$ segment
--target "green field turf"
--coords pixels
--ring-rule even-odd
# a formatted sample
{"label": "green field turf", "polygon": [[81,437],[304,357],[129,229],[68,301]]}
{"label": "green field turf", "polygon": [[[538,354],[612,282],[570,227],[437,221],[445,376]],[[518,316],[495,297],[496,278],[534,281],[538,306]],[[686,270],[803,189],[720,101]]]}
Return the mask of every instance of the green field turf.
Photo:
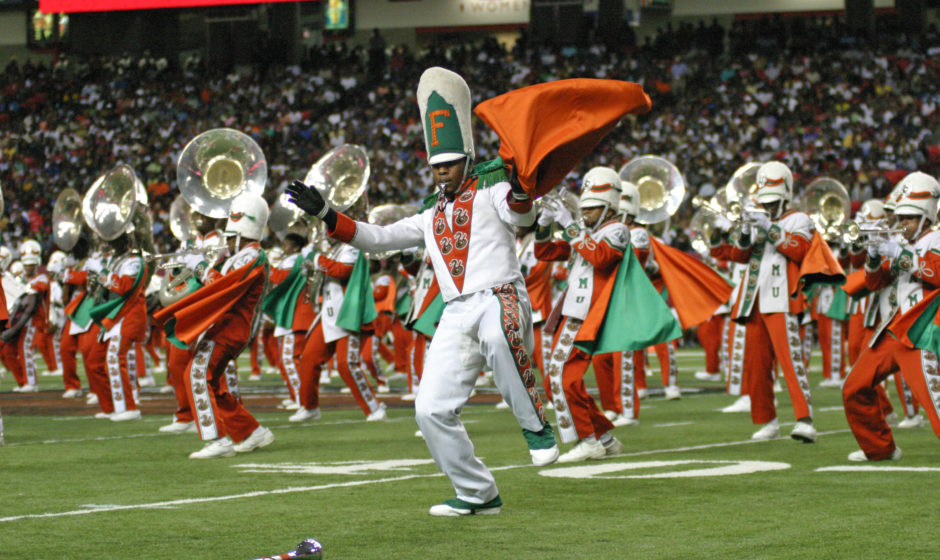
{"label": "green field turf", "polygon": [[[285,552],[307,537],[321,541],[328,559],[518,559],[543,558],[635,559],[708,558],[936,558],[940,552],[936,532],[940,446],[929,428],[894,431],[905,457],[900,461],[870,465],[871,471],[825,470],[858,465],[845,459],[857,446],[846,425],[838,389],[817,388],[818,368],[813,373],[813,397],[820,442],[811,446],[788,439],[752,443],[750,415],[717,413],[734,399],[716,390],[721,384],[697,382],[692,375],[702,361],[693,351],[680,355],[680,384],[691,390],[679,401],[665,401],[655,395],[643,401],[639,426],[617,428],[613,433],[625,444],[622,456],[572,465],[531,466],[524,440],[512,415],[489,404],[469,404],[462,413],[478,454],[495,473],[505,506],[501,515],[435,519],[427,514],[428,506],[453,497],[450,485],[431,461],[408,406],[392,406],[387,423],[366,423],[358,410],[325,410],[321,421],[297,425],[287,422],[288,412],[257,414],[278,438],[270,447],[229,459],[194,461],[186,456],[201,446],[195,435],[167,435],[156,432],[170,417],[146,414],[142,421],[115,423],[83,416],[4,415],[7,445],[0,447],[0,559],[248,559]],[[743,463],[778,469],[722,476],[688,472]],[[794,420],[786,392],[777,394],[784,437]],[[0,382],[0,410],[10,395],[10,376]],[[42,388],[61,391],[61,378],[42,377]],[[281,390],[274,377],[249,385]],[[649,380],[652,389],[659,387],[658,370]],[[891,467],[921,468],[897,472]]]}

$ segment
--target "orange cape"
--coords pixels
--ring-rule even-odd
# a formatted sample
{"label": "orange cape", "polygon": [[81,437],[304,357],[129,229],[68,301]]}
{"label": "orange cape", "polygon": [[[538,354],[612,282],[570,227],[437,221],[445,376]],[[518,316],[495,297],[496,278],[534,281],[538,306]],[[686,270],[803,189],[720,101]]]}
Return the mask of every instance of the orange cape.
{"label": "orange cape", "polygon": [[727,303],[734,287],[719,274],[699,260],[661,242],[651,235],[650,237],[654,257],[660,268],[660,273],[683,329],[689,328],[707,321],[721,305]]}
{"label": "orange cape", "polygon": [[154,313],[154,320],[157,325],[162,325],[169,341],[179,348],[186,349],[224,315],[237,304],[259,278],[264,278],[267,266],[258,266],[256,261],[230,272],[218,280],[206,285],[180,300]]}
{"label": "orange cape", "polygon": [[538,197],[554,188],[601,140],[625,114],[648,112],[652,102],[639,84],[615,80],[577,78],[539,84],[515,90],[480,103],[474,111],[500,138],[499,156],[516,170],[519,183],[532,198]]}
{"label": "orange cape", "polygon": [[793,278],[789,289],[791,297],[804,287],[818,283],[840,285],[845,284],[846,276],[842,267],[826,242],[818,232],[814,232],[808,251],[799,267],[798,278]]}

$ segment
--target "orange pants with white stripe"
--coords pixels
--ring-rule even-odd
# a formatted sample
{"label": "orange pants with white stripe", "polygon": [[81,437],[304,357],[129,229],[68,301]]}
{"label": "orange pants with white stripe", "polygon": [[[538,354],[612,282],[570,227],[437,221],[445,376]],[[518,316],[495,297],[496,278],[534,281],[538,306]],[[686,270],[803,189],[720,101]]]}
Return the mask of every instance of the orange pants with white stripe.
{"label": "orange pants with white stripe", "polygon": [[746,321],[744,368],[743,380],[751,400],[751,416],[754,424],[765,424],[777,418],[773,389],[775,359],[783,372],[796,419],[812,418],[810,388],[802,355],[802,345],[796,316],[789,313],[761,313],[755,310]]}
{"label": "orange pants with white stripe", "polygon": [[929,351],[908,348],[890,335],[882,335],[874,347],[865,348],[843,385],[843,400],[847,420],[860,447],[871,461],[890,458],[895,448],[892,432],[886,421],[882,403],[877,390],[883,380],[889,375],[899,370],[914,396],[926,412],[934,433],[940,438],[940,378],[937,355]]}

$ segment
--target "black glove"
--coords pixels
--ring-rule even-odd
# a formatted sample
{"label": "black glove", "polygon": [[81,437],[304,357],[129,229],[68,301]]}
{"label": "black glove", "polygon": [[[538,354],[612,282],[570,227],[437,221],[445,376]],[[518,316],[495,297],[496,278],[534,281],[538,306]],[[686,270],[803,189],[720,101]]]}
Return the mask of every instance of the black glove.
{"label": "black glove", "polygon": [[511,195],[514,201],[522,202],[530,199],[529,195],[524,190],[518,180],[517,170],[515,166],[511,166],[510,172],[509,183],[511,187]]}
{"label": "black glove", "polygon": [[286,189],[290,202],[296,205],[308,214],[315,216],[322,220],[330,209],[328,204],[316,188],[305,185],[302,181],[295,180]]}
{"label": "black glove", "polygon": [[5,342],[10,342],[15,338],[18,333],[12,329],[5,329],[0,335],[0,341]]}

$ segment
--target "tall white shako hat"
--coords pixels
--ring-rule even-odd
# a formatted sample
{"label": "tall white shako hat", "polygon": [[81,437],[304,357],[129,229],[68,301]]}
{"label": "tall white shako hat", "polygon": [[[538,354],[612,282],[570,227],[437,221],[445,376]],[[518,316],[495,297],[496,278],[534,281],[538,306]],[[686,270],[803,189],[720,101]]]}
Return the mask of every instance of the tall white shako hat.
{"label": "tall white shako hat", "polygon": [[244,239],[259,240],[263,238],[269,214],[268,203],[258,194],[246,191],[233,199],[229,211],[229,217],[223,232],[226,237],[239,236]]}
{"label": "tall white shako hat", "polygon": [[20,260],[23,265],[41,265],[41,247],[37,241],[33,240],[25,240],[20,247]]}
{"label": "tall white shako hat", "polygon": [[899,216],[920,216],[928,222],[933,223],[937,220],[938,199],[940,199],[940,183],[933,177],[922,172],[917,171],[909,174],[897,184],[901,191],[894,213]]}
{"label": "tall white shako hat", "polygon": [[793,179],[790,169],[783,163],[776,161],[772,161],[763,164],[757,171],[756,180],[757,189],[755,194],[759,203],[769,203],[781,200],[790,201],[792,197]]}
{"label": "tall white shako hat", "polygon": [[582,180],[582,190],[579,201],[580,209],[603,206],[615,213],[619,213],[621,201],[621,180],[619,174],[612,169],[604,167],[594,167],[585,174]]}
{"label": "tall white shako hat", "polygon": [[12,253],[8,247],[4,246],[0,246],[0,272],[6,271],[9,267],[13,259]]}
{"label": "tall white shako hat", "polygon": [[640,201],[638,188],[632,182],[626,181],[621,181],[621,195],[619,207],[620,213],[628,216],[637,217],[640,209]]}
{"label": "tall white shako hat", "polygon": [[884,202],[884,210],[887,211],[894,212],[896,208],[903,190],[903,184],[904,180],[902,178],[889,193]]}
{"label": "tall white shako hat", "polygon": [[462,158],[467,158],[468,163],[474,159],[474,152],[471,117],[471,94],[468,86],[462,77],[454,72],[440,67],[432,67],[425,70],[420,78],[417,90],[417,98],[424,134],[425,145],[430,165],[455,161]]}

